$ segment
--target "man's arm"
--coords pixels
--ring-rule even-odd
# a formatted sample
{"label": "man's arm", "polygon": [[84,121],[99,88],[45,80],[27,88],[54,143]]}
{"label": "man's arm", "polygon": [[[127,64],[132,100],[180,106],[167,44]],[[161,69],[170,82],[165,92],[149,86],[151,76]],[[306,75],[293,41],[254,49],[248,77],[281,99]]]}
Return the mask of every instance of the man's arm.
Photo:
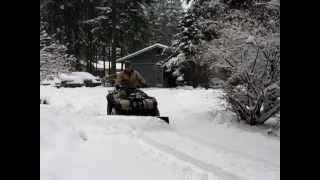
{"label": "man's arm", "polygon": [[116,88],[121,86],[122,85],[123,77],[123,73],[121,72],[122,73],[118,74],[115,80],[115,84],[114,84]]}
{"label": "man's arm", "polygon": [[145,86],[146,84],[146,82],[142,75],[137,71],[136,70],[137,79],[141,86]]}

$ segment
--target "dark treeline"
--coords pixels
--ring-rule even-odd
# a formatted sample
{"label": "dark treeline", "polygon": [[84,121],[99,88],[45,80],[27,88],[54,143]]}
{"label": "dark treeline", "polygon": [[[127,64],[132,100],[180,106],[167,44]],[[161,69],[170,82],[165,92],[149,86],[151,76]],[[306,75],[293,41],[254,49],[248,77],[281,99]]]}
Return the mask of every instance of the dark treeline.
{"label": "dark treeline", "polygon": [[174,35],[177,31],[177,25],[178,19],[183,15],[183,10],[180,1],[164,0],[65,0],[40,0],[40,20],[44,26],[45,30],[57,40],[68,47],[68,53],[72,54],[77,58],[76,69],[82,69],[95,74],[95,69],[94,64],[99,60],[103,60],[106,66],[111,66],[109,73],[115,75],[116,69],[116,59],[157,42],[170,45]]}

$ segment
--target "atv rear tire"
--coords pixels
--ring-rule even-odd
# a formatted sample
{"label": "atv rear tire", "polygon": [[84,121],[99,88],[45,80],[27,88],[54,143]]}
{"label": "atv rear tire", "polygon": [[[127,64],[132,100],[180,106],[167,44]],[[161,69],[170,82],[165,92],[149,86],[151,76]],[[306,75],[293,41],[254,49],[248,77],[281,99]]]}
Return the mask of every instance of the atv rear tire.
{"label": "atv rear tire", "polygon": [[108,102],[107,107],[107,115],[111,115],[113,106],[112,105],[110,102]]}

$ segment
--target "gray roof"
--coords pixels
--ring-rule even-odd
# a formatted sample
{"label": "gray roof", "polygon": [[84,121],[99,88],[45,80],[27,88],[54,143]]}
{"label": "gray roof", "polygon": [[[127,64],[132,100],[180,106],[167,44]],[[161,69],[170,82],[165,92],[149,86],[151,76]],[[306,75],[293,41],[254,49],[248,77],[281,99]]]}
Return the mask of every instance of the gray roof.
{"label": "gray roof", "polygon": [[140,50],[126,56],[118,59],[117,58],[116,62],[122,62],[133,57],[143,53],[152,49],[156,48],[156,47],[164,49],[168,48],[168,46],[158,43],[157,43],[153,45]]}

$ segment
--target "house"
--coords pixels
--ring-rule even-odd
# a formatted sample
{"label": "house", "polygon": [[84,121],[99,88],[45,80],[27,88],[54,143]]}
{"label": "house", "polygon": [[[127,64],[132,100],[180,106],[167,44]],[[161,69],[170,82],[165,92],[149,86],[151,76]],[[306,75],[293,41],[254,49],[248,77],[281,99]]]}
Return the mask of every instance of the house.
{"label": "house", "polygon": [[125,61],[130,61],[134,69],[136,69],[145,79],[148,85],[148,86],[155,87],[163,87],[165,86],[164,77],[164,70],[163,68],[158,62],[162,61],[167,58],[163,53],[164,48],[165,49],[169,47],[158,43],[133,53],[121,58],[117,59],[117,63],[122,63]]}

